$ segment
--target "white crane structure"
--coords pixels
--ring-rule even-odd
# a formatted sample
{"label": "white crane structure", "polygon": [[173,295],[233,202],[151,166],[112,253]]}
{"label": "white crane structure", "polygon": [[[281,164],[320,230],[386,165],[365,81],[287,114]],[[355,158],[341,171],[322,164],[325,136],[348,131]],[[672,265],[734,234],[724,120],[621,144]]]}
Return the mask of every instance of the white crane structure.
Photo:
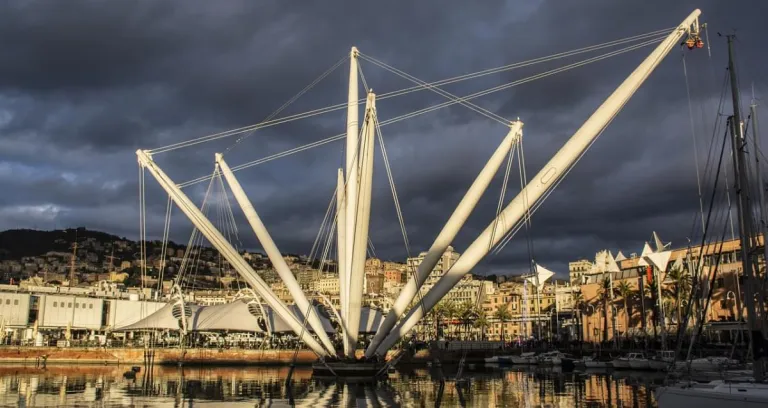
{"label": "white crane structure", "polygon": [[[502,211],[501,202],[497,216],[468,247],[454,264],[422,297],[420,291],[427,277],[463,226],[507,158],[512,159],[512,150],[521,143],[523,123],[519,120],[508,121],[468,101],[472,99],[539,78],[530,78],[462,97],[456,97],[437,86],[518,67],[513,65],[427,84],[361,53],[354,46],[350,52],[348,98],[346,103],[310,112],[313,115],[347,108],[346,133],[306,146],[312,147],[338,140],[346,140],[344,165],[336,174],[335,211],[331,213],[335,227],[339,284],[339,311],[333,311],[340,321],[343,352],[338,351],[325,331],[318,316],[233,172],[251,165],[229,167],[222,153],[215,156],[215,172],[220,171],[277,273],[303,315],[298,317],[276,295],[206,216],[181,190],[190,183],[175,184],[153,160],[153,154],[247,132],[308,115],[294,115],[265,121],[259,124],[153,150],[140,150],[136,152],[140,166],[150,172],[176,205],[254,290],[319,357],[340,356],[354,360],[357,351],[363,301],[366,257],[369,239],[375,146],[378,135],[402,228],[403,223],[379,127],[414,116],[410,114],[379,122],[376,107],[377,96],[366,86],[364,99],[360,100],[358,87],[359,59],[364,59],[417,83],[417,87],[379,95],[380,100],[417,90],[427,89],[447,98],[448,102],[418,111],[419,114],[455,104],[460,104],[504,124],[509,130],[473,182],[435,239],[418,268],[409,279],[365,351],[365,358],[382,357],[405,335],[468,273],[497,245],[511,236],[531,215],[578,161],[651,73],[684,35],[698,35],[699,10],[695,10],[677,27],[631,38],[645,40],[640,46],[660,43],[651,53],[598,108],[539,172]],[[625,43],[614,42],[540,59],[545,61]],[[580,64],[572,64],[571,68],[619,54],[615,51]],[[358,106],[362,102],[365,106],[361,124]],[[555,69],[546,75],[562,72]],[[637,44],[626,49],[638,49]]]}

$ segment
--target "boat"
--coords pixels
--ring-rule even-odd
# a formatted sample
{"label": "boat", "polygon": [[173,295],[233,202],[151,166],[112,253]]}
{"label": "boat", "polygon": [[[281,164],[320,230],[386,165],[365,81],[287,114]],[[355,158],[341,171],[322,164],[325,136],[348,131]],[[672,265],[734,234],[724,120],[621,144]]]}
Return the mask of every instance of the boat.
{"label": "boat", "polygon": [[627,360],[630,368],[634,370],[647,370],[651,367],[649,365],[649,361],[643,353],[628,353]]}
{"label": "boat", "polygon": [[[731,377],[729,381],[716,380],[701,384],[683,381],[659,387],[654,391],[659,408],[673,408],[681,406],[695,406],[699,408],[755,408],[768,406],[768,383],[755,381],[763,379],[760,368],[762,357],[756,351],[753,375],[747,378],[740,379]],[[734,148],[733,162],[738,171],[738,176],[734,178],[736,191],[750,189],[748,159],[745,152],[754,147],[747,147],[748,139],[742,127],[739,88],[733,48],[735,35],[726,35],[729,55],[728,72],[731,88],[733,113],[727,122],[738,124],[729,128]],[[752,233],[757,230],[765,236],[768,232],[765,223],[758,229],[753,227],[751,212],[742,210],[751,205],[743,194],[737,194],[738,217],[740,228],[739,235],[742,267],[741,275],[747,283],[754,281],[759,270],[756,257],[759,251],[752,239]],[[760,330],[760,325],[766,324],[764,315],[758,312],[753,299],[757,294],[750,284],[744,284],[744,296],[749,330],[755,331]],[[681,363],[693,369],[703,367],[728,367],[734,363],[731,359],[719,357],[710,357]],[[756,111],[756,104],[752,104],[751,109],[754,141],[759,137],[755,131],[757,126]],[[766,206],[764,196],[761,192],[759,205],[761,217]],[[761,170],[757,168],[755,172],[758,176],[758,186],[762,186]],[[764,257],[768,254],[768,246],[763,245]]]}
{"label": "boat", "polygon": [[620,357],[613,359],[611,362],[613,368],[618,369],[629,369],[631,368],[627,357]]}
{"label": "boat", "polygon": [[543,353],[537,357],[537,364],[544,366],[559,366],[563,363],[563,359],[567,357],[562,353],[558,351],[552,351],[550,352]]}
{"label": "boat", "polygon": [[504,355],[502,356],[496,356],[485,358],[484,361],[487,364],[512,364],[513,362],[513,356]]}
{"label": "boat", "polygon": [[610,359],[601,358],[596,356],[591,356],[589,357],[585,357],[582,359],[586,368],[613,368],[613,365]]}
{"label": "boat", "polygon": [[659,371],[668,371],[670,367],[674,365],[675,361],[675,351],[666,350],[662,351],[652,358],[648,360],[649,368],[650,370]]}
{"label": "boat", "polygon": [[525,352],[518,356],[511,356],[511,360],[513,364],[522,365],[534,365],[538,363],[535,352]]}
{"label": "boat", "polygon": [[725,357],[707,357],[703,358],[698,358],[690,360],[690,362],[686,361],[677,361],[675,367],[679,370],[685,370],[687,371],[690,366],[690,370],[699,371],[721,371],[738,367],[740,363],[736,360]]}
{"label": "boat", "polygon": [[748,382],[727,382],[719,379],[705,384],[694,383],[684,383],[673,386],[659,387],[654,393],[659,407],[677,407],[689,405],[693,405],[697,408],[724,408],[728,407],[755,408],[768,406],[768,384]]}

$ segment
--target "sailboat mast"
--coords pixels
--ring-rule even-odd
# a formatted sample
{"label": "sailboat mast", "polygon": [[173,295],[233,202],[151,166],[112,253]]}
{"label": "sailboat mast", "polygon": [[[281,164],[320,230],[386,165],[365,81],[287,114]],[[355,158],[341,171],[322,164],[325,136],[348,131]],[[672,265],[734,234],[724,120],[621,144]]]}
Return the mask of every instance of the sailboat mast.
{"label": "sailboat mast", "polygon": [[[753,90],[753,98],[750,107],[750,112],[754,149],[754,159],[756,179],[758,187],[758,194],[760,209],[759,213],[760,219],[759,231],[762,236],[763,242],[763,256],[764,264],[768,257],[768,245],[766,245],[766,236],[768,236],[768,218],[766,218],[765,186],[760,165],[759,154],[760,147],[759,138],[759,126],[757,112],[757,104],[755,100]],[[758,296],[758,306],[761,311],[761,328],[765,338],[768,322],[764,314],[765,306],[765,302],[763,296]],[[762,287],[764,291],[768,280],[768,271],[764,271],[763,284],[758,284],[758,288]],[[757,236],[755,239],[755,245],[760,246]],[[759,282],[760,278],[758,274],[755,282]]]}
{"label": "sailboat mast", "polygon": [[753,227],[751,221],[751,203],[747,170],[746,145],[740,111],[740,100],[738,80],[735,66],[733,46],[734,35],[727,35],[729,59],[728,66],[731,84],[733,113],[731,118],[730,125],[732,139],[734,167],[736,175],[735,180],[735,189],[737,196],[737,211],[738,215],[742,263],[742,271],[744,278],[744,300],[747,310],[747,317],[754,359],[754,376],[756,381],[762,381],[764,373],[762,367],[762,335],[756,315],[753,258],[754,253],[751,239],[753,235]]}

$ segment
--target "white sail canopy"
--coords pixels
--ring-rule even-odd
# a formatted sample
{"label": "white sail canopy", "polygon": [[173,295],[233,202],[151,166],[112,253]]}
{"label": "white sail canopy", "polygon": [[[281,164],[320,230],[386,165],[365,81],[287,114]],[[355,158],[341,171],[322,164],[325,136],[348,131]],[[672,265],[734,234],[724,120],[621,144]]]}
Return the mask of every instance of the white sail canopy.
{"label": "white sail canopy", "polygon": [[645,242],[638,264],[640,266],[648,266],[649,264],[645,259],[646,256],[653,253],[654,252],[651,248],[647,241]]}
{"label": "white sail canopy", "polygon": [[240,299],[230,303],[211,306],[201,307],[193,315],[189,326],[191,331],[226,331],[249,332],[263,332],[259,320],[264,318],[260,314],[260,309],[257,304],[251,303],[253,307],[249,307],[249,299]]}
{"label": "white sail canopy", "polygon": [[530,283],[535,286],[542,287],[546,281],[556,274],[549,270],[538,264],[536,264],[536,275],[526,277],[525,279]]}
{"label": "white sail canopy", "polygon": [[645,260],[662,272],[665,272],[671,257],[671,251],[665,251],[663,252],[658,252],[649,254],[644,257]]}
{"label": "white sail canopy", "polygon": [[[183,326],[180,318],[181,316],[180,309],[182,304],[178,304],[169,303],[143,319],[129,325],[117,328],[113,331],[131,331],[154,330],[180,330]],[[197,313],[200,306],[192,304],[186,304],[188,324],[187,322],[187,327],[192,327],[189,323],[189,318]]]}

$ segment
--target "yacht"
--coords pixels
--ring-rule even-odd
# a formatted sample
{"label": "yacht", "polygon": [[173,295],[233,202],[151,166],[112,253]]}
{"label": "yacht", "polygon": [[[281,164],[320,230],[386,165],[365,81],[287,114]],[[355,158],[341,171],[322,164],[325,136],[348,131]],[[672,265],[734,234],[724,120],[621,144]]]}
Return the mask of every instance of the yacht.
{"label": "yacht", "polygon": [[584,357],[583,361],[587,369],[588,368],[612,368],[613,366],[611,359],[602,359],[593,355],[592,357]]}
{"label": "yacht", "polygon": [[510,364],[514,363],[512,362],[513,356],[504,355],[502,356],[496,356],[485,358],[484,360],[486,364]]}
{"label": "yacht", "polygon": [[562,353],[558,351],[547,352],[542,354],[537,357],[537,361],[539,365],[548,366],[559,366],[562,364],[563,360],[566,356]]}
{"label": "yacht", "polygon": [[739,361],[725,357],[707,357],[705,358],[699,358],[693,359],[689,362],[685,361],[680,361],[676,363],[676,368],[682,370],[687,370],[690,363],[690,369],[696,371],[721,371],[736,367],[739,365]]}
{"label": "yacht", "polygon": [[648,360],[649,369],[656,371],[668,371],[670,367],[674,365],[675,361],[675,351],[665,350],[667,351],[662,351],[654,357]]}
{"label": "yacht", "polygon": [[670,386],[657,388],[655,395],[659,408],[690,406],[696,406],[696,408],[723,408],[730,407],[749,408],[768,407],[768,384],[749,382],[728,382],[717,380],[705,384],[683,383]]}
{"label": "yacht", "polygon": [[611,363],[612,363],[612,367],[616,369],[629,369],[631,368],[629,362],[628,357],[617,357],[619,358],[614,358]]}
{"label": "yacht", "polygon": [[512,356],[511,358],[512,364],[525,365],[534,365],[538,363],[535,352],[525,352],[518,356]]}
{"label": "yacht", "polygon": [[647,370],[651,367],[649,365],[649,361],[643,353],[629,353],[627,357],[627,361],[631,369],[636,370]]}
{"label": "yacht", "polygon": [[[655,394],[659,408],[674,408],[682,406],[694,406],[698,408],[755,408],[768,406],[768,383],[756,382],[759,366],[754,364],[753,375],[740,379],[731,373],[729,381],[718,380],[700,384],[683,381],[657,388]],[[750,212],[739,211],[740,239],[742,253],[748,256],[742,256],[742,276],[746,279],[754,279],[758,271],[756,259],[751,254],[759,252],[748,234],[753,228]],[[741,170],[735,180],[737,190],[750,188],[746,166],[748,160],[746,155],[748,139],[740,126],[731,126],[730,135],[734,143],[734,161]],[[733,54],[734,35],[726,35],[729,55],[728,72],[730,78],[733,103],[733,115],[728,119],[737,124],[743,123],[740,116],[738,79]],[[759,294],[746,283],[744,296],[748,319],[748,330],[759,330],[760,319],[766,318],[762,313],[758,314],[754,302],[748,301]],[[734,362],[726,358],[707,358],[691,360],[690,368],[709,367],[726,368]],[[750,203],[746,201],[745,195],[738,194],[738,208],[749,208]],[[752,123],[756,125],[756,104],[751,104]],[[766,207],[762,194],[759,201],[761,210]],[[760,228],[762,234],[768,234],[764,227]]]}

